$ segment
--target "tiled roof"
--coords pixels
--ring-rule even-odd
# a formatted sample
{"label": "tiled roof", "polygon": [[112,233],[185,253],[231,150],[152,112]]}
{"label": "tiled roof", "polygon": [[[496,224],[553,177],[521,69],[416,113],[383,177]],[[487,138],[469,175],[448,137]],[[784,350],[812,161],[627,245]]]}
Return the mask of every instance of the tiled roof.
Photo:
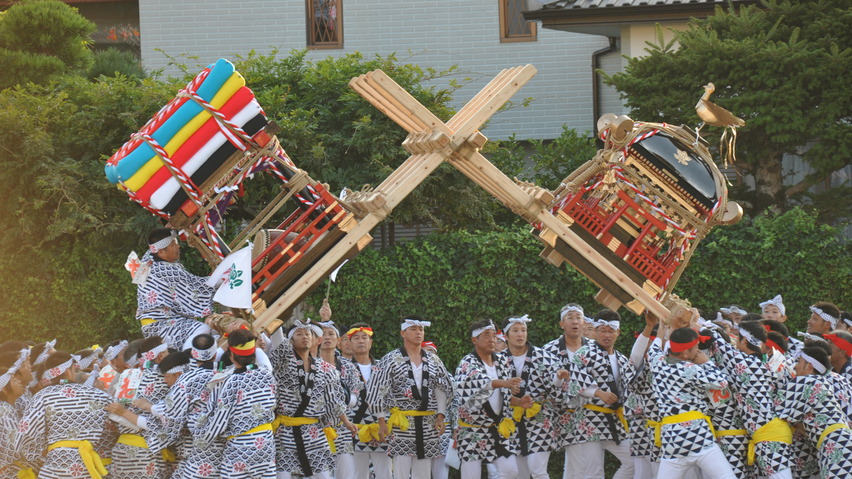
{"label": "tiled roof", "polygon": [[542,5],[542,10],[561,9],[596,9],[626,7],[663,6],[670,6],[690,4],[725,4],[728,0],[558,0],[556,1]]}

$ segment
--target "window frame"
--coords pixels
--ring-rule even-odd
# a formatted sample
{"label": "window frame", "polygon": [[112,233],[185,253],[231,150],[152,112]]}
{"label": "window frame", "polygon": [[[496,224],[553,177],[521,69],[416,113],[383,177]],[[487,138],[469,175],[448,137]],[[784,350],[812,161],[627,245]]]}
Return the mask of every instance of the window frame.
{"label": "window frame", "polygon": [[315,11],[314,4],[318,1],[322,2],[327,0],[306,0],[305,4],[306,8],[306,45],[308,50],[340,49],[344,48],[343,13],[343,0],[334,0],[336,8],[336,13],[335,26],[337,33],[337,42],[314,43],[315,34],[313,30],[315,23],[314,13]]}
{"label": "window frame", "polygon": [[499,0],[499,17],[500,39],[500,43],[527,42],[533,42],[537,41],[537,22],[529,21],[526,22],[530,29],[530,34],[512,35],[509,34],[509,30],[508,5],[510,0]]}

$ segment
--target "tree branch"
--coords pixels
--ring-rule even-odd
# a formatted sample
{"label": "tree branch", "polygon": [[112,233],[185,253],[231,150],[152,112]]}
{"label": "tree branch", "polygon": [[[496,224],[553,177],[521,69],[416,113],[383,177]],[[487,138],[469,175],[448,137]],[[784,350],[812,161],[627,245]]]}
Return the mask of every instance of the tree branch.
{"label": "tree branch", "polygon": [[785,189],[785,196],[789,198],[808,189],[813,186],[826,179],[828,175],[820,177],[814,178],[810,178],[809,179],[810,175],[797,184]]}

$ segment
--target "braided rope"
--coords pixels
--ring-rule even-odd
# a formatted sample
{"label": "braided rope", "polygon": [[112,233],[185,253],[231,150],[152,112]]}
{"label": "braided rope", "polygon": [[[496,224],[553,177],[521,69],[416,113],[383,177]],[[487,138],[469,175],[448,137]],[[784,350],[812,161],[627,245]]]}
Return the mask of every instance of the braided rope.
{"label": "braided rope", "polygon": [[174,163],[165,150],[152,136],[144,133],[137,133],[133,136],[140,138],[148,144],[162,161],[169,166],[174,175],[184,186],[187,192],[196,204],[200,204],[200,193],[198,188],[194,184],[188,175],[182,171],[183,170]]}
{"label": "braided rope", "polygon": [[242,128],[225,118],[225,115],[211,105],[198,95],[195,91],[187,90],[183,90],[178,93],[177,97],[187,97],[193,100],[216,120],[220,130],[236,148],[244,152],[247,150],[252,141],[250,137]]}

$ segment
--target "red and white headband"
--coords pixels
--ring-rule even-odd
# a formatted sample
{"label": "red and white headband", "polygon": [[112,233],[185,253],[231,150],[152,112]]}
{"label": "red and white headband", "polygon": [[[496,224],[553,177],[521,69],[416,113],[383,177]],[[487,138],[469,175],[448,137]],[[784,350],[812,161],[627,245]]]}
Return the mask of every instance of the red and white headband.
{"label": "red and white headband", "polygon": [[166,352],[168,349],[168,344],[163,343],[141,354],[144,361],[154,361],[162,352]]}
{"label": "red and white headband", "polygon": [[41,380],[44,384],[48,384],[55,378],[59,377],[67,371],[79,357],[72,355],[72,357],[67,361],[44,372]]}

